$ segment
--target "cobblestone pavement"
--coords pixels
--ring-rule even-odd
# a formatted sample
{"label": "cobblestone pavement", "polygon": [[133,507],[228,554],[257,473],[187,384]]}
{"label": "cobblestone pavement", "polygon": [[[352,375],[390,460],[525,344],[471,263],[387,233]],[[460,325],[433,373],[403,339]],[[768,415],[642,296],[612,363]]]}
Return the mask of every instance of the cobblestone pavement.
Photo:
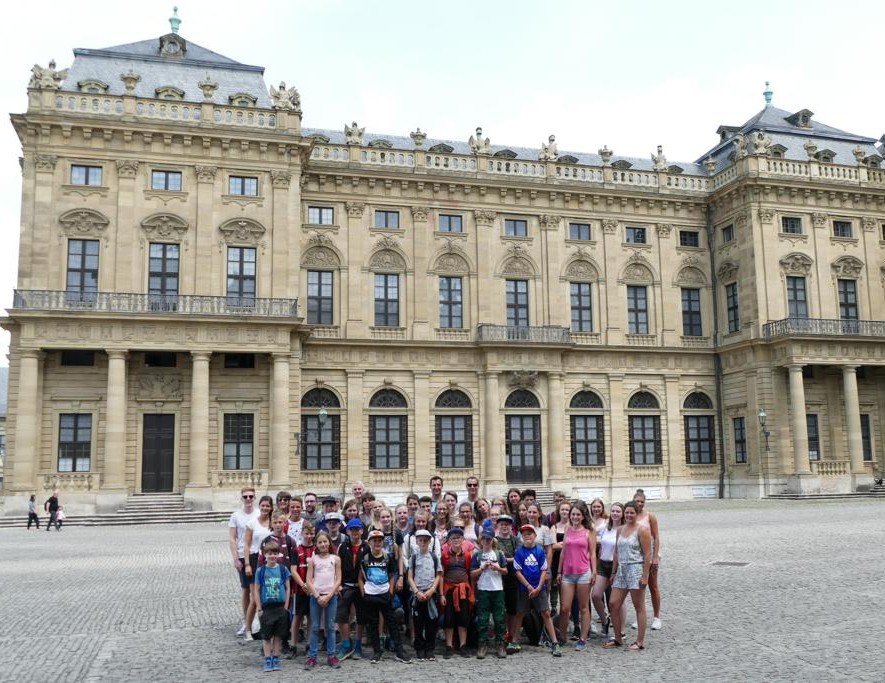
{"label": "cobblestone pavement", "polygon": [[[650,633],[645,652],[603,651],[598,639],[582,654],[567,646],[563,659],[553,659],[547,650],[529,647],[504,661],[464,659],[407,665],[395,662],[389,654],[381,663],[345,662],[339,672],[320,665],[312,676],[319,681],[439,681],[487,679],[534,682],[549,674],[556,681],[610,680],[765,681],[883,680],[882,632],[885,597],[885,503],[854,500],[832,502],[780,501],[776,502],[722,501],[649,505],[660,517],[664,542],[661,574],[664,629]],[[237,616],[236,578],[228,560],[225,524],[69,529],[53,532],[0,529],[0,681],[118,681],[289,680],[302,674],[303,657],[283,661],[281,673],[260,673],[260,643],[241,644],[234,635]],[[748,567],[714,566],[713,562],[749,562]]]}

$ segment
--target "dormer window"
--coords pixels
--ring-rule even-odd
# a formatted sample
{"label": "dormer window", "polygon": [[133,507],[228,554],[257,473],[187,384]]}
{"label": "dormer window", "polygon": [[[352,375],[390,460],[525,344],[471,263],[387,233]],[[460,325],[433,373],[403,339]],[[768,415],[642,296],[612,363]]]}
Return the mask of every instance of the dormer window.
{"label": "dormer window", "polygon": [[257,103],[257,97],[246,93],[237,93],[229,97],[229,102],[232,106],[243,107],[255,107]]}
{"label": "dormer window", "polygon": [[108,84],[98,80],[90,79],[77,82],[80,92],[98,94],[107,93],[109,86]]}
{"label": "dormer window", "polygon": [[155,95],[157,99],[172,100],[176,100],[178,101],[183,100],[185,94],[184,91],[173,86],[163,86],[155,89]]}
{"label": "dormer window", "polygon": [[835,156],[835,152],[831,150],[826,149],[816,152],[815,157],[817,160],[823,163],[832,163]]}
{"label": "dormer window", "polygon": [[450,145],[443,143],[439,143],[431,147],[430,147],[428,151],[435,154],[442,153],[446,154],[454,152],[454,148]]}
{"label": "dormer window", "polygon": [[808,129],[812,128],[812,122],[813,112],[807,109],[803,109],[786,118],[787,121],[795,126]]}
{"label": "dormer window", "polygon": [[508,159],[515,159],[518,155],[510,149],[504,149],[500,150],[493,155],[494,157]]}
{"label": "dormer window", "polygon": [[558,162],[566,164],[574,164],[578,163],[578,159],[571,155],[564,155],[559,157]]}
{"label": "dormer window", "polygon": [[387,149],[391,149],[392,145],[389,141],[382,139],[377,139],[368,143],[368,147]]}
{"label": "dormer window", "polygon": [[330,141],[330,137],[317,133],[308,137],[318,143],[328,144]]}
{"label": "dormer window", "polygon": [[734,135],[739,129],[739,127],[731,126],[723,126],[718,127],[717,132],[720,136],[720,142],[724,142],[734,136]]}
{"label": "dormer window", "polygon": [[178,35],[174,33],[170,33],[163,36],[159,39],[160,43],[160,47],[159,51],[161,56],[168,58],[181,58],[185,56],[187,49],[186,41]]}
{"label": "dormer window", "polygon": [[770,147],[769,150],[772,158],[784,158],[787,148],[780,144],[775,144]]}
{"label": "dormer window", "polygon": [[617,170],[626,170],[632,168],[632,163],[625,160],[621,159],[612,163],[612,167]]}
{"label": "dormer window", "polygon": [[881,156],[874,154],[864,158],[864,162],[871,168],[880,168],[881,163],[883,159]]}

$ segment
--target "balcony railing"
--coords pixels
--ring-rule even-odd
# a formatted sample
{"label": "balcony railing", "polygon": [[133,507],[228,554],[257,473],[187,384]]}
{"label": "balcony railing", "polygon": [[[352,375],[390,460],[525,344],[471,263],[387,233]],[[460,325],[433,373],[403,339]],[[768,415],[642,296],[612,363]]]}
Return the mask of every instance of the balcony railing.
{"label": "balcony railing", "polygon": [[838,319],[791,318],[770,322],[763,326],[763,337],[771,338],[795,335],[806,336],[842,336],[885,337],[885,321],[844,320]]}
{"label": "balcony railing", "polygon": [[263,298],[223,296],[181,295],[108,292],[72,292],[53,290],[15,290],[12,309],[19,310],[48,311],[86,311],[108,313],[172,315],[201,315],[278,317],[297,318],[297,299]]}
{"label": "balcony railing", "polygon": [[551,326],[512,326],[488,324],[478,324],[477,333],[477,342],[523,342],[561,344],[568,344],[572,343],[570,331],[567,327]]}

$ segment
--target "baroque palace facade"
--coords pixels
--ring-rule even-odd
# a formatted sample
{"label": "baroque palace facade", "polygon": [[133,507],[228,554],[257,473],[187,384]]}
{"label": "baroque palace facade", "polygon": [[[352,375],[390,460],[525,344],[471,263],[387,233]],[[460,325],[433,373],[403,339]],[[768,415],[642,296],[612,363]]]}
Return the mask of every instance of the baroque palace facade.
{"label": "baroque palace facade", "polygon": [[11,116],[24,150],[18,291],[2,327],[10,331],[9,420],[5,483],[8,513],[23,509],[29,494],[59,488],[70,511],[114,510],[131,493],[179,491],[197,508],[230,507],[244,483],[264,489],[341,491],[358,478],[384,497],[425,489],[433,473],[458,482],[477,474],[489,493],[532,483],[613,500],[643,486],[652,498],[755,497],[782,491],[847,491],[871,483],[885,457],[885,280],[885,173],[876,139],[849,134],[770,104],[743,126],[721,126],[719,143],[693,163],[669,163],[660,147],[647,159],[628,158],[604,148],[593,154],[561,152],[553,136],[537,150],[493,144],[479,128],[466,142],[435,140],[418,130],[404,137],[369,134],[355,123],[336,131],[302,128],[301,98],[293,87],[266,88],[261,67],[246,66],[186,41],[174,31],[154,40],[96,50],[78,49],[70,69],[33,67],[26,113]]}

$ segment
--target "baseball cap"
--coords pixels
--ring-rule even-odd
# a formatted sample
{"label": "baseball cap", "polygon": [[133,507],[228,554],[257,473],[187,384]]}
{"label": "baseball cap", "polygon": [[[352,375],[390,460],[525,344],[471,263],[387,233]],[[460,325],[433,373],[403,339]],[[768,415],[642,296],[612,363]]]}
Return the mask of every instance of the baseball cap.
{"label": "baseball cap", "polygon": [[334,521],[343,522],[344,518],[342,514],[337,512],[333,512],[325,516],[325,522]]}
{"label": "baseball cap", "polygon": [[432,537],[432,536],[431,532],[426,529],[420,529],[415,532],[415,537],[417,538],[426,537],[428,538]]}
{"label": "baseball cap", "polygon": [[368,535],[369,540],[370,539],[377,538],[384,538],[384,533],[380,530],[375,530],[371,531]]}
{"label": "baseball cap", "polygon": [[463,536],[464,533],[463,528],[455,526],[451,528],[448,532],[447,537],[457,536]]}
{"label": "baseball cap", "polygon": [[494,539],[495,535],[494,531],[490,528],[486,528],[485,530],[484,528],[481,534],[481,538],[486,539]]}
{"label": "baseball cap", "polygon": [[512,524],[513,520],[511,516],[504,514],[500,514],[497,520],[497,524],[498,523],[504,522]]}
{"label": "baseball cap", "polygon": [[337,504],[337,499],[333,496],[330,495],[323,498],[322,503],[323,505],[330,504]]}
{"label": "baseball cap", "polygon": [[355,529],[362,530],[363,526],[362,522],[358,518],[354,518],[347,522],[345,529],[348,530]]}
{"label": "baseball cap", "polygon": [[520,532],[524,532],[529,531],[533,533],[537,533],[535,528],[533,525],[529,524],[523,524],[520,528]]}

